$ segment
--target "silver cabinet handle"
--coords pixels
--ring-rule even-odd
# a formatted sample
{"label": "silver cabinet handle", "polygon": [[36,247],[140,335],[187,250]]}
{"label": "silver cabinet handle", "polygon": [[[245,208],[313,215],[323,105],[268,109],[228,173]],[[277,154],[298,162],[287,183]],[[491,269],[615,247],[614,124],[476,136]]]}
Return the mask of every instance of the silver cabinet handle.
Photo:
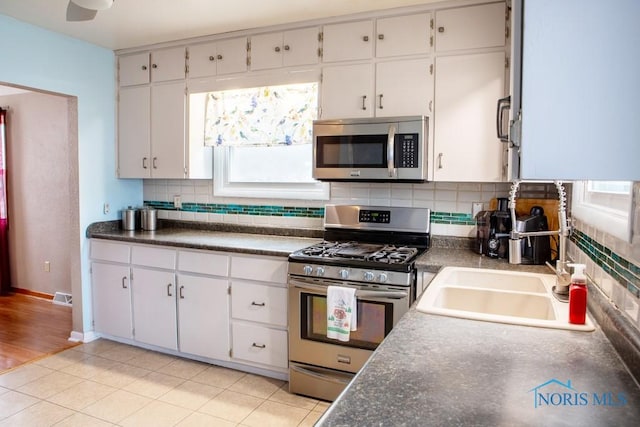
{"label": "silver cabinet handle", "polygon": [[152,163],[153,169],[157,169],[157,157],[154,157],[152,161]]}
{"label": "silver cabinet handle", "polygon": [[252,343],[252,347],[263,349],[267,347],[266,346],[265,344],[258,344],[254,342]]}
{"label": "silver cabinet handle", "polygon": [[362,38],[364,42],[368,42],[369,40],[369,36],[363,36],[363,38]]}
{"label": "silver cabinet handle", "polygon": [[159,68],[158,67],[157,64],[153,63],[155,64],[152,64],[152,68],[155,69]]}
{"label": "silver cabinet handle", "polygon": [[143,157],[142,161],[142,165],[143,169],[147,169],[148,168],[147,163],[147,159],[148,161],[147,157]]}
{"label": "silver cabinet handle", "polygon": [[362,110],[366,110],[367,109],[365,104],[367,96],[365,95],[363,95],[362,98]]}
{"label": "silver cabinet handle", "polygon": [[438,27],[438,31],[439,33],[443,33],[445,32],[445,28],[441,26],[442,27]]}
{"label": "silver cabinet handle", "polygon": [[378,108],[381,109],[383,109],[383,105],[382,102],[383,98],[383,94],[380,94],[378,95],[379,99]]}
{"label": "silver cabinet handle", "polygon": [[384,40],[384,34],[378,34],[378,39],[380,40]]}
{"label": "silver cabinet handle", "polygon": [[220,54],[218,54],[217,57],[218,60],[222,60],[223,58],[224,57]]}
{"label": "silver cabinet handle", "polygon": [[253,301],[251,303],[252,306],[264,307],[267,305],[264,302],[260,303],[255,303],[257,302]]}
{"label": "silver cabinet handle", "polygon": [[125,276],[123,276],[122,279],[122,287],[123,289],[127,289],[126,282],[127,277]]}
{"label": "silver cabinet handle", "polygon": [[172,285],[170,282],[167,286],[167,296],[172,297],[170,296],[174,296],[171,293],[171,289]]}
{"label": "silver cabinet handle", "polygon": [[214,61],[215,59],[216,58],[212,55],[210,55],[209,58],[210,61]]}
{"label": "silver cabinet handle", "polygon": [[179,291],[179,297],[180,299],[184,299],[183,290],[184,290],[184,286],[180,286]]}
{"label": "silver cabinet handle", "polygon": [[289,51],[290,50],[290,46],[289,45],[285,45],[284,48],[285,51]]}
{"label": "silver cabinet handle", "polygon": [[144,72],[145,71],[147,70],[147,66],[146,65],[142,65],[141,68]]}
{"label": "silver cabinet handle", "polygon": [[281,50],[282,49],[278,46],[276,46],[274,50],[276,51],[274,52],[280,52]]}
{"label": "silver cabinet handle", "polygon": [[429,103],[429,111],[432,112],[433,103],[432,99]]}
{"label": "silver cabinet handle", "polygon": [[443,157],[443,153],[439,153],[438,156],[438,169],[442,169],[443,167],[443,160],[442,162]]}

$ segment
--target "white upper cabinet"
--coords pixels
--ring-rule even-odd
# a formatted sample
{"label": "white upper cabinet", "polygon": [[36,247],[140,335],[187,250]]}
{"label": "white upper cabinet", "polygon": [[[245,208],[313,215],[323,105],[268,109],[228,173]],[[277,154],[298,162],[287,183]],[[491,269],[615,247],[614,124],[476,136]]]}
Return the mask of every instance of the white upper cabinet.
{"label": "white upper cabinet", "polygon": [[375,116],[430,115],[433,97],[433,79],[431,73],[432,60],[427,58],[411,59],[399,61],[379,62],[376,66],[376,79]]}
{"label": "white upper cabinet", "polygon": [[188,77],[192,78],[207,77],[211,76],[244,72],[247,70],[247,37],[236,38],[191,45],[188,47],[189,57]]}
{"label": "white upper cabinet", "polygon": [[293,66],[315,64],[319,61],[318,43],[319,33],[319,27],[307,28],[275,33],[264,34],[251,37],[250,63],[252,70],[257,70]]}
{"label": "white upper cabinet", "polygon": [[504,97],[505,78],[505,52],[496,52],[437,57],[435,67],[435,74],[434,169],[434,181],[495,182],[504,180],[503,159],[504,146],[496,136],[495,110],[497,99]]}
{"label": "white upper cabinet", "polygon": [[506,31],[505,22],[506,16],[504,2],[435,11],[435,47],[437,52],[505,46]]}
{"label": "white upper cabinet", "polygon": [[365,20],[354,22],[325,25],[323,28],[323,62],[330,62],[350,60],[368,59],[373,56],[374,41],[373,36],[373,20]]}
{"label": "white upper cabinet", "polygon": [[119,82],[120,86],[127,86],[145,84],[151,82],[158,82],[181,79],[185,78],[185,47],[176,47],[129,55],[119,57]]}
{"label": "white upper cabinet", "polygon": [[408,55],[425,54],[431,52],[431,46],[430,23],[431,14],[426,13],[378,19],[376,25],[376,57],[388,57],[404,55]]}
{"label": "white upper cabinet", "polygon": [[374,67],[370,64],[357,64],[355,65],[344,65],[325,67],[322,72],[321,100],[321,118],[325,119],[334,118],[345,118],[374,117]]}

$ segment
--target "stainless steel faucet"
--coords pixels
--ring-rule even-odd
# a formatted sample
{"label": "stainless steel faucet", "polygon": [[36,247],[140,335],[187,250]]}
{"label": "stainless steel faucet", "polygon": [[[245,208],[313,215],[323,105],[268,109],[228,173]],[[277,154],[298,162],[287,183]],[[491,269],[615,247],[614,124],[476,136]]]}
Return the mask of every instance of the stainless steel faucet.
{"label": "stainless steel faucet", "polygon": [[519,264],[522,262],[521,255],[521,239],[532,236],[548,236],[559,235],[558,257],[555,267],[548,262],[545,264],[553,270],[557,277],[556,284],[553,289],[554,296],[561,301],[568,301],[568,297],[570,281],[571,276],[568,269],[567,250],[567,242],[570,232],[570,225],[567,219],[566,208],[566,191],[561,181],[554,181],[559,197],[558,215],[559,229],[550,231],[522,232],[517,230],[516,205],[516,197],[520,185],[520,181],[516,180],[512,184],[509,196],[509,205],[512,223],[512,230],[509,237],[509,263],[514,264]]}

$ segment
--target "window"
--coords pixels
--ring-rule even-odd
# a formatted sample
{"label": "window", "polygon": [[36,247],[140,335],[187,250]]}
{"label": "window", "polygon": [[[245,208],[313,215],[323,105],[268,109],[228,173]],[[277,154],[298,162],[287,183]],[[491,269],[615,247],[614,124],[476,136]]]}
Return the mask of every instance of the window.
{"label": "window", "polygon": [[204,95],[204,120],[205,144],[214,146],[214,195],[235,197],[318,199],[329,199],[329,186],[312,179],[312,121],[317,117],[318,95],[318,82],[311,82],[266,86],[256,86],[239,89],[231,89],[209,92]]}
{"label": "window", "polygon": [[577,218],[627,242],[631,242],[632,226],[632,218],[631,214],[633,183],[626,181],[578,181],[573,183],[573,201],[572,214]]}

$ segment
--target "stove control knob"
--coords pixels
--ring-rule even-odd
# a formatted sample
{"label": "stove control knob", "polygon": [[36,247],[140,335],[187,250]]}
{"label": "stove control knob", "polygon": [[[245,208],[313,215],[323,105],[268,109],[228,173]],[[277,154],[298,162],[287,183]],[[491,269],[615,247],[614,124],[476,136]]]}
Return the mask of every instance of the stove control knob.
{"label": "stove control knob", "polygon": [[370,281],[374,280],[374,276],[375,277],[373,272],[368,271],[364,273],[364,280],[366,281]]}
{"label": "stove control knob", "polygon": [[346,269],[340,269],[338,273],[340,278],[343,279],[348,279],[349,275],[349,271]]}
{"label": "stove control knob", "polygon": [[325,272],[325,271],[324,267],[317,267],[316,270],[316,276],[324,276]]}
{"label": "stove control knob", "polygon": [[313,271],[313,269],[310,265],[306,265],[303,267],[303,271],[305,275],[311,275]]}
{"label": "stove control knob", "polygon": [[387,282],[388,278],[388,275],[385,273],[381,273],[378,277],[378,281],[382,283],[383,283]]}

